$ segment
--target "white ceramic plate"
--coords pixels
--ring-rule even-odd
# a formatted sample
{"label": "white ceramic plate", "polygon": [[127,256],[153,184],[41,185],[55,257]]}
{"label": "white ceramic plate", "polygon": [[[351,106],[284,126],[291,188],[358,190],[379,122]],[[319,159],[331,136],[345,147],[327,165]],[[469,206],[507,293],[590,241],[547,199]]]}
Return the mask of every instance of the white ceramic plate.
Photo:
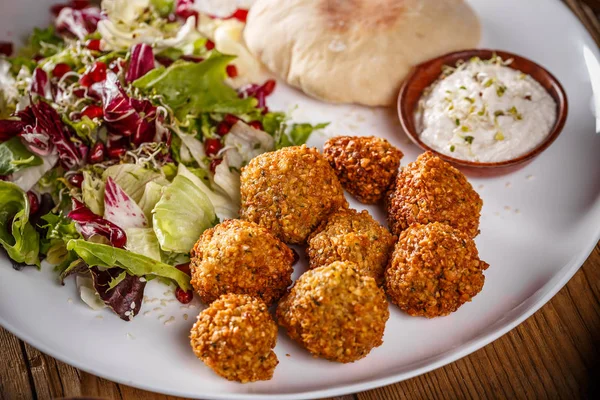
{"label": "white ceramic plate", "polygon": [[[482,347],[516,326],[547,302],[570,278],[584,262],[600,237],[600,135],[595,134],[595,122],[589,71],[598,68],[599,56],[597,48],[585,30],[559,0],[472,0],[484,26],[483,46],[519,53],[545,66],[560,79],[568,92],[571,110],[566,128],[558,140],[538,158],[520,169],[489,176],[468,175],[485,202],[478,244],[482,258],[490,264],[484,289],[474,300],[450,316],[432,320],[408,317],[392,305],[383,345],[359,362],[343,365],[312,358],[281,332],[276,350],[280,362],[272,381],[243,385],[229,382],[218,377],[192,354],[188,342],[188,332],[201,306],[196,301],[187,309],[175,301],[172,288],[158,285],[147,287],[148,298],[140,315],[132,322],[126,324],[108,311],[93,312],[80,301],[72,281],[65,288],[58,285],[50,267],[15,272],[5,258],[0,261],[0,324],[40,350],[83,370],[122,383],[153,391],[188,397],[217,398],[315,398],[361,391],[407,379],[458,359]],[[406,153],[404,164],[415,159],[419,152],[400,131],[394,112],[356,107],[326,105],[307,98],[296,91],[280,85],[270,103],[273,109],[286,109],[298,103],[297,120],[332,121],[328,134],[372,134],[386,137]],[[0,38],[25,34],[33,25],[47,22],[47,6],[51,1],[29,0],[4,1],[0,18]],[[326,137],[313,137],[311,144],[321,147]],[[369,208],[382,221],[382,210]],[[296,276],[304,269],[301,262],[296,268]]]}

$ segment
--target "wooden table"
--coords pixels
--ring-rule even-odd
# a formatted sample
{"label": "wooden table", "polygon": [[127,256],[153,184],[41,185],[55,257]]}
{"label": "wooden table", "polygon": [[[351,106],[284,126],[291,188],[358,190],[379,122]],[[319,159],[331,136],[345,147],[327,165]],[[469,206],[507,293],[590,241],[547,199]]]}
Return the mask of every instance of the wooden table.
{"label": "wooden table", "polygon": [[[600,398],[600,242],[582,268],[552,300],[524,323],[491,344],[465,358],[430,373],[387,387],[338,398],[345,400],[409,399],[508,398],[536,399],[541,398]],[[0,399],[49,399],[59,397],[81,396],[114,399],[176,399],[172,397],[147,392],[108,381],[78,370],[42,353],[0,327]],[[600,44],[600,22],[596,16],[600,9],[600,0],[579,1],[575,0],[565,0]]]}

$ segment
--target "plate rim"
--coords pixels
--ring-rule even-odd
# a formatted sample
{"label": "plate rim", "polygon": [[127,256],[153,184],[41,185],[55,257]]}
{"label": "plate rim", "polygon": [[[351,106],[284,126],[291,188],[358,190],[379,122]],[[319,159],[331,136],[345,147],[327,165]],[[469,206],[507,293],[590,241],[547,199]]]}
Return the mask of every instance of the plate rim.
{"label": "plate rim", "polygon": [[[452,363],[488,345],[515,328],[534,314],[550,301],[571,279],[579,270],[589,257],[600,240],[600,224],[593,235],[593,240],[579,252],[572,257],[570,262],[565,264],[546,284],[550,284],[553,277],[558,280],[555,284],[546,290],[545,294],[519,314],[493,332],[478,336],[449,351],[433,356],[436,360],[426,365],[406,372],[396,373],[381,378],[367,379],[363,382],[334,386],[324,389],[311,390],[299,392],[271,394],[205,392],[196,394],[183,390],[172,390],[155,387],[150,384],[140,383],[104,373],[52,350],[25,332],[20,332],[0,314],[0,325],[13,335],[29,344],[45,354],[85,372],[116,383],[125,385],[156,393],[182,397],[212,399],[219,400],[223,399],[246,400],[273,399],[289,400],[312,399],[344,395],[366,391],[408,380],[432,371]],[[554,0],[564,13],[568,13],[578,26],[580,30],[582,38],[595,45],[595,55],[600,59],[598,46],[589,32],[568,6],[562,0]],[[521,306],[536,294],[534,293],[513,308],[515,309]],[[595,203],[600,205],[600,196]]]}

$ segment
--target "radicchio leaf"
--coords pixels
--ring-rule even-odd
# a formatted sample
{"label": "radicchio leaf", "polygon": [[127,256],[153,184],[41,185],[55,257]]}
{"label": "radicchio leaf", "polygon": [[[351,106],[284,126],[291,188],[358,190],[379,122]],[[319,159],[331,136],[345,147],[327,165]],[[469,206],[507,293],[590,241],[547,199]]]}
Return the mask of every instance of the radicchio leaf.
{"label": "radicchio leaf", "polygon": [[194,0],[177,0],[176,11],[176,15],[181,18],[186,19],[194,15],[197,19],[198,13],[197,11],[193,9]]}
{"label": "radicchio leaf", "polygon": [[[134,316],[138,314],[141,308],[146,281],[138,277],[127,274],[122,268],[110,268],[105,270],[101,270],[97,267],[90,268],[94,284],[94,287],[102,300],[122,319],[129,322]],[[126,276],[115,286],[111,288],[111,282],[119,277],[122,273]]]}
{"label": "radicchio leaf", "polygon": [[115,73],[109,72],[102,88],[102,98],[104,110],[104,120],[109,130],[114,134],[130,137],[133,143],[137,146],[145,142],[153,141],[156,134],[156,119],[157,115],[156,108],[148,100],[143,100],[131,99],[122,88]]}
{"label": "radicchio leaf", "polygon": [[0,142],[4,142],[21,133],[26,125],[23,121],[17,120],[0,120]]}
{"label": "radicchio leaf", "polygon": [[32,95],[33,94],[38,95],[49,100],[53,98],[52,94],[50,81],[47,74],[44,70],[40,68],[36,68],[33,73],[30,91]]}
{"label": "radicchio leaf", "polygon": [[87,239],[95,235],[102,236],[109,240],[113,247],[124,248],[127,240],[125,231],[113,223],[95,214],[82,203],[74,198],[73,201],[73,209],[67,216],[78,223],[78,231]]}
{"label": "radicchio leaf", "polygon": [[25,141],[32,152],[42,156],[49,154],[54,146],[59,156],[60,163],[65,169],[70,170],[82,164],[82,156],[69,137],[70,136],[67,128],[54,108],[44,101],[39,101],[36,103],[32,103],[31,110],[35,118],[35,125],[27,125],[24,130],[21,136]]}
{"label": "radicchio leaf", "polygon": [[126,75],[126,81],[130,83],[136,80],[155,68],[155,61],[152,48],[147,44],[141,43],[134,46],[131,51],[131,57]]}
{"label": "radicchio leaf", "polygon": [[104,215],[106,220],[119,225],[124,230],[132,228],[144,228],[148,227],[148,222],[143,211],[135,201],[110,177],[108,177],[105,190],[104,205],[105,210]]}
{"label": "radicchio leaf", "polygon": [[80,40],[84,40],[87,35],[96,31],[97,29],[98,22],[104,18],[99,8],[95,7],[88,7],[81,9],[77,9],[70,7],[64,7],[61,10],[56,19],[55,24],[58,31],[64,34],[70,34],[76,37]]}

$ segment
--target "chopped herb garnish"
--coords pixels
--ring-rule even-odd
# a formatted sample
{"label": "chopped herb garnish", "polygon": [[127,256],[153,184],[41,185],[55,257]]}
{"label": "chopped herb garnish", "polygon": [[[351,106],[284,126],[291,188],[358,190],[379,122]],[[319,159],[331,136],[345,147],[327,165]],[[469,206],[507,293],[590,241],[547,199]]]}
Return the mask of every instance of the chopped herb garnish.
{"label": "chopped herb garnish", "polygon": [[460,126],[460,119],[457,118],[455,121],[456,126]]}
{"label": "chopped herb garnish", "polygon": [[501,85],[502,86],[498,86],[498,88],[496,90],[498,97],[502,97],[505,93],[507,89],[506,87]]}
{"label": "chopped herb garnish", "polygon": [[503,116],[505,115],[504,111],[500,110],[498,110],[494,112],[494,116],[499,117],[499,116]]}
{"label": "chopped herb garnish", "polygon": [[487,112],[485,104],[483,107],[478,113],[479,116],[484,116]]}
{"label": "chopped herb garnish", "polygon": [[461,85],[459,89],[463,90],[467,90],[467,88],[463,85],[462,87]]}
{"label": "chopped herb garnish", "polygon": [[492,78],[488,79],[484,84],[484,88],[485,86],[486,88],[492,86],[495,80]]}
{"label": "chopped herb garnish", "polygon": [[465,97],[464,99],[472,104],[475,102],[475,99],[474,99],[470,97]]}
{"label": "chopped herb garnish", "polygon": [[502,132],[497,132],[494,137],[495,140],[499,141],[503,141],[505,138]]}
{"label": "chopped herb garnish", "polygon": [[452,94],[452,91],[450,90],[446,90],[447,95],[448,94]]}
{"label": "chopped herb garnish", "polygon": [[522,120],[522,116],[518,111],[515,106],[512,106],[508,111],[514,118],[518,120]]}
{"label": "chopped herb garnish", "polygon": [[455,151],[455,146],[453,145],[450,146],[450,151],[453,152]]}
{"label": "chopped herb garnish", "polygon": [[461,129],[463,132],[469,132],[470,130],[470,128],[466,126],[462,126]]}
{"label": "chopped herb garnish", "polygon": [[466,142],[470,144],[472,144],[474,139],[474,137],[472,136],[465,136],[464,138],[465,142]]}

